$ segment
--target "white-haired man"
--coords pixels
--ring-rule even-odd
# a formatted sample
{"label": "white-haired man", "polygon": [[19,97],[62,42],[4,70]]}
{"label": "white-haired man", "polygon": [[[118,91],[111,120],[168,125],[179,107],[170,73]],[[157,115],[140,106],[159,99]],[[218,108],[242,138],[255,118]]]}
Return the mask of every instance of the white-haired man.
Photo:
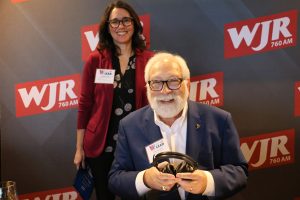
{"label": "white-haired man", "polygon": [[[148,62],[145,69],[145,79],[147,86],[147,96],[150,105],[133,112],[120,122],[118,139],[115,157],[109,176],[109,189],[123,199],[162,199],[166,200],[185,199],[222,199],[233,195],[246,186],[248,173],[248,166],[239,146],[239,136],[229,113],[218,108],[201,104],[188,100],[190,79],[190,72],[184,59],[180,56],[165,52],[155,54]],[[198,168],[192,172],[188,172],[173,174],[160,172],[166,163],[160,164],[159,168],[152,165],[153,157],[159,153],[167,151],[176,152],[188,155],[198,162]]]}

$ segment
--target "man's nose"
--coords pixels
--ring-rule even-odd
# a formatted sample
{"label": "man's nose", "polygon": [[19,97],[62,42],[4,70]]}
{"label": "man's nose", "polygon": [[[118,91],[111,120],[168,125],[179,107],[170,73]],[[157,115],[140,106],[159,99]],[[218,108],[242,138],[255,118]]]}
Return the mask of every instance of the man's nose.
{"label": "man's nose", "polygon": [[164,82],[163,87],[161,91],[161,93],[166,94],[170,93],[171,92],[173,91],[169,89],[166,82]]}

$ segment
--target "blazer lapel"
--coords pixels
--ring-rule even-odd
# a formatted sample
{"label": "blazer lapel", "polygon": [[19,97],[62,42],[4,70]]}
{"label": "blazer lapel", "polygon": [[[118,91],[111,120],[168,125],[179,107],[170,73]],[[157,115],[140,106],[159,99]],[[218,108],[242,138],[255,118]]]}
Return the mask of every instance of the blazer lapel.
{"label": "blazer lapel", "polygon": [[194,102],[189,101],[188,111],[187,116],[187,133],[186,150],[186,154],[197,160],[200,151],[201,145],[200,143],[204,134],[202,134],[204,130],[204,121],[202,121],[200,114],[197,107]]}
{"label": "blazer lapel", "polygon": [[145,112],[145,118],[144,122],[145,126],[145,129],[143,133],[145,137],[149,143],[150,144],[151,144],[156,141],[160,139],[162,139],[162,135],[160,131],[160,128],[155,124],[154,119],[154,115],[153,111],[150,106],[149,106],[147,110]]}

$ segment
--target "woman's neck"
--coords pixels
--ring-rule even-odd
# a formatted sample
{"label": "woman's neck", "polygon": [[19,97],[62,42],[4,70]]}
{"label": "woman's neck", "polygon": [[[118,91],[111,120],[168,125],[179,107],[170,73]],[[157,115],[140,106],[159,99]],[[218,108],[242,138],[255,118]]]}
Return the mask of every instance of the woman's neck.
{"label": "woman's neck", "polygon": [[132,48],[131,44],[125,44],[123,45],[119,45],[120,51],[120,56],[124,56],[129,57],[132,55]]}

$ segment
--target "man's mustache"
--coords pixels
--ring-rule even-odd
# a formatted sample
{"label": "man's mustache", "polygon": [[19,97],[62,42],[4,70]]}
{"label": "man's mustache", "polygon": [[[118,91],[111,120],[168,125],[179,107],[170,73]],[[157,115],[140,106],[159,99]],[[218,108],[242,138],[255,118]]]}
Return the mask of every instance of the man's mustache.
{"label": "man's mustache", "polygon": [[172,94],[165,94],[167,95],[162,95],[156,96],[155,95],[154,100],[159,101],[167,101],[175,99],[177,96],[178,95]]}

